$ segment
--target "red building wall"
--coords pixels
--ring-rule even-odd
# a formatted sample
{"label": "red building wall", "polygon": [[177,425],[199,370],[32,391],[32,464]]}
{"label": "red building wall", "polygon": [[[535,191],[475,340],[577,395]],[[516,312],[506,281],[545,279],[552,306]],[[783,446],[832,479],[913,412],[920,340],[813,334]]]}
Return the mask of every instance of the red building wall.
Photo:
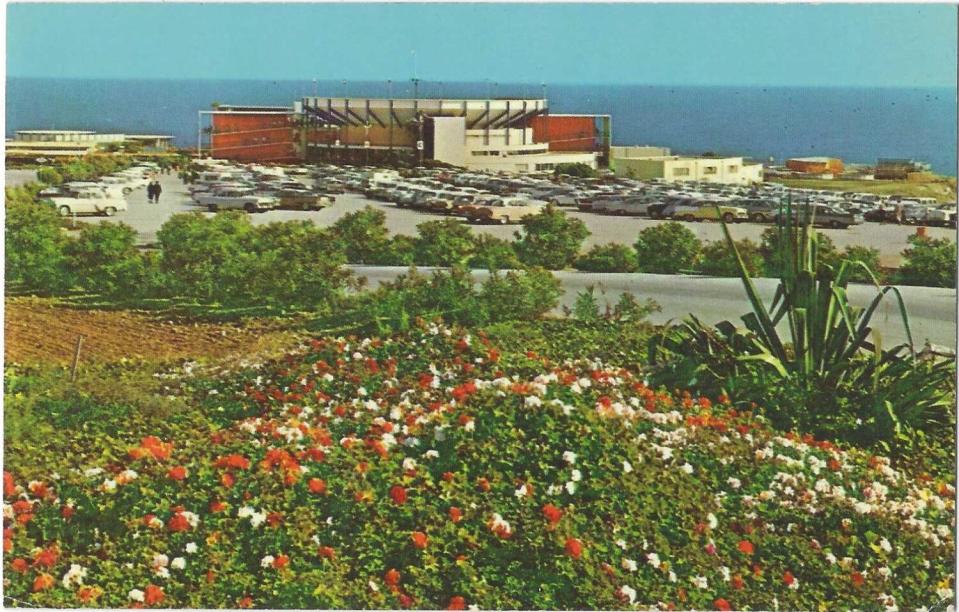
{"label": "red building wall", "polygon": [[533,129],[534,142],[549,142],[551,151],[592,151],[597,149],[594,118],[589,116],[557,116],[541,115],[533,118],[529,125]]}
{"label": "red building wall", "polygon": [[246,114],[224,112],[212,114],[211,151],[212,157],[246,162],[257,161],[292,162],[298,159],[295,143],[295,137],[291,114],[264,113]]}

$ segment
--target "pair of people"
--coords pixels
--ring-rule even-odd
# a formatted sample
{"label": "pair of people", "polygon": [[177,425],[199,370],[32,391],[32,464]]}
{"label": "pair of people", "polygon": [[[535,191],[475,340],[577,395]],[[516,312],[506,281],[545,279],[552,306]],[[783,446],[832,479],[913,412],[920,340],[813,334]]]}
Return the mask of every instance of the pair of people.
{"label": "pair of people", "polygon": [[158,203],[159,199],[162,189],[157,179],[153,178],[147,187],[148,202],[154,203]]}

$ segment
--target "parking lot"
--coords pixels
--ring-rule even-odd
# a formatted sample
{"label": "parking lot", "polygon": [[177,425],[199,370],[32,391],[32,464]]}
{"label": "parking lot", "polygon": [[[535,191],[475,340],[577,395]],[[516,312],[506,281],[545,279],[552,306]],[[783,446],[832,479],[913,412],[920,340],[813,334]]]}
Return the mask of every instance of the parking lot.
{"label": "parking lot", "polygon": [[[357,211],[368,205],[385,211],[387,228],[394,234],[416,235],[416,225],[428,220],[449,218],[441,215],[400,208],[392,204],[368,199],[357,193],[337,194],[335,204],[330,208],[315,212],[305,211],[278,210],[250,215],[254,224],[300,219],[309,219],[321,226],[328,226],[347,213]],[[184,183],[174,175],[160,175],[160,181],[163,191],[159,204],[148,204],[145,189],[137,189],[128,196],[129,210],[119,212],[114,219],[129,224],[140,233],[140,243],[155,243],[157,231],[171,215],[182,212],[205,210],[193,203]],[[898,267],[901,252],[908,246],[907,238],[918,230],[914,227],[892,224],[866,223],[845,229],[820,229],[822,233],[830,237],[838,248],[860,245],[878,249],[883,266]],[[585,246],[615,242],[632,245],[641,229],[666,222],[646,218],[605,215],[565,208],[566,213],[583,221],[591,232]],[[713,222],[690,222],[684,224],[702,240],[722,240],[721,224]],[[733,236],[738,239],[748,238],[757,242],[769,224],[741,223],[730,226]],[[472,225],[473,230],[509,240],[520,227],[516,225]],[[956,231],[948,228],[928,227],[924,231],[931,237],[955,239]],[[101,222],[103,217],[81,217],[86,222]]]}

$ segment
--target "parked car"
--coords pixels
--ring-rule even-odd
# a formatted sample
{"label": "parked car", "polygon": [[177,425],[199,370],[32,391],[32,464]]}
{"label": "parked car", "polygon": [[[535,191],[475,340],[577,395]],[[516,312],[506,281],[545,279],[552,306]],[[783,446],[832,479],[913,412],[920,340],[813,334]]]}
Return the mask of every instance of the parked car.
{"label": "parked car", "polygon": [[264,212],[275,208],[278,203],[277,197],[256,195],[253,189],[225,188],[206,193],[206,192],[194,194],[194,200],[199,204],[207,207],[210,212],[216,212],[220,210],[235,209],[244,210],[249,213]]}
{"label": "parked car", "polygon": [[746,210],[749,220],[755,222],[773,222],[780,210],[780,203],[770,200],[748,198],[735,201],[735,205]]}
{"label": "parked car", "polygon": [[[865,221],[863,215],[857,215],[823,204],[813,204],[811,212],[813,224],[819,226],[826,226],[837,229],[845,229],[852,225],[861,224]],[[792,210],[792,217],[794,222],[799,222],[806,213],[806,206],[798,206]],[[785,217],[785,212],[777,215],[776,222]]]}
{"label": "parked car", "polygon": [[648,196],[615,196],[604,201],[602,209],[606,214],[621,215],[630,215],[637,216],[646,214],[650,204],[656,201]]}
{"label": "parked car", "polygon": [[727,223],[740,222],[748,220],[748,211],[744,208],[715,202],[703,201],[688,201],[678,205],[673,209],[671,217],[678,220],[691,221],[717,220],[721,219]]}
{"label": "parked car", "polygon": [[322,194],[318,194],[307,189],[284,189],[262,195],[268,195],[276,198],[278,202],[276,208],[287,210],[319,210],[331,206],[335,200],[334,196]]}
{"label": "parked car", "polygon": [[516,197],[502,197],[489,200],[482,204],[476,204],[470,212],[468,219],[472,222],[479,222],[507,224],[521,221],[524,217],[541,214],[545,208],[544,203]]}
{"label": "parked car", "polygon": [[956,228],[957,203],[953,203],[941,205],[936,208],[931,208],[927,210],[926,223],[930,225],[949,227]]}
{"label": "parked car", "polygon": [[112,217],[119,211],[127,211],[127,203],[123,198],[106,192],[101,189],[81,189],[64,191],[61,195],[49,198],[53,203],[60,216],[81,215],[100,215]]}

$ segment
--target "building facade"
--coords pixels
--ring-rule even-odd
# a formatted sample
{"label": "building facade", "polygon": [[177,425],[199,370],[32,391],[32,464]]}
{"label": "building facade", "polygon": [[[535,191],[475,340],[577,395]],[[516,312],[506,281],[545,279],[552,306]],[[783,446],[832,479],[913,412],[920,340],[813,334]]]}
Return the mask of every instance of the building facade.
{"label": "building facade", "polygon": [[616,175],[641,180],[651,180],[656,179],[674,182],[692,181],[742,185],[758,183],[763,181],[763,168],[761,164],[746,163],[742,157],[687,157],[666,155],[642,156],[617,156],[613,155],[612,165]]}
{"label": "building facade", "polygon": [[120,145],[128,143],[136,143],[143,152],[163,152],[172,149],[173,136],[144,134],[136,135],[116,133],[98,133],[87,130],[20,130],[15,133],[15,137],[5,142],[6,157],[12,159],[20,158],[24,159],[40,157],[75,157],[93,153],[110,145]]}
{"label": "building facade", "polygon": [[795,172],[819,175],[827,175],[839,176],[844,170],[843,160],[837,158],[823,157],[805,157],[801,158],[791,158],[786,161],[786,168]]}
{"label": "building facade", "polygon": [[[242,161],[328,161],[350,163],[374,163],[401,158],[422,162],[430,160],[474,170],[517,172],[551,171],[559,163],[584,163],[594,168],[608,161],[611,123],[608,116],[578,115],[550,115],[546,99],[394,99],[305,97],[289,107],[222,106],[212,111],[200,111],[200,119],[209,116],[209,127],[198,130],[198,148],[214,157]],[[202,134],[209,134],[204,148]]]}

